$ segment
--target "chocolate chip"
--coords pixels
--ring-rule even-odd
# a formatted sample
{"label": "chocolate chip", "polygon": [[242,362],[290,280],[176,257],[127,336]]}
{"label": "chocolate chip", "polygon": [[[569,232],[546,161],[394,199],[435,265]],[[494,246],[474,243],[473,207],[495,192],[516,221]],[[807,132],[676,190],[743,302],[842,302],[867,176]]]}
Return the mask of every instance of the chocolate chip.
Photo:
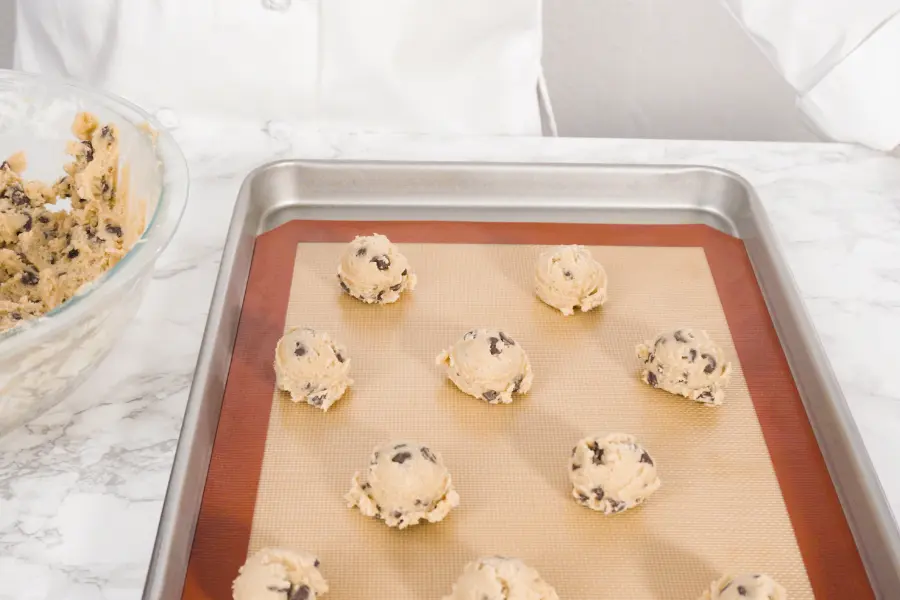
{"label": "chocolate chip", "polygon": [[39,222],[44,224],[49,223],[49,218],[43,215],[37,218]]}
{"label": "chocolate chip", "polygon": [[675,340],[682,343],[686,343],[688,342],[687,338],[683,336],[682,330],[678,330],[674,332],[673,336]]}
{"label": "chocolate chip", "polygon": [[563,270],[563,274],[564,278],[568,280],[572,280],[573,279],[573,275],[571,271],[569,270]]}
{"label": "chocolate chip", "polygon": [[707,365],[704,369],[704,373],[708,374],[712,374],[715,370],[717,365],[717,362],[715,358],[709,354],[703,353],[700,357],[707,360]]}
{"label": "chocolate chip", "polygon": [[500,338],[504,343],[505,344],[509,346],[513,346],[515,345],[515,341],[511,338],[507,336],[506,336],[504,332],[500,331],[498,334]]}
{"label": "chocolate chip", "polygon": [[689,354],[689,362],[694,363],[697,357],[697,351],[694,349],[690,349]]}
{"label": "chocolate chip", "polygon": [[367,248],[363,246],[357,249],[356,254],[357,257],[361,257],[365,256],[367,252]]}
{"label": "chocolate chip", "polygon": [[605,493],[602,487],[599,486],[594,488],[591,491],[597,501],[602,501],[605,495]]}
{"label": "chocolate chip", "polygon": [[22,189],[18,187],[13,187],[10,197],[13,204],[17,206],[22,206],[29,205],[30,201]]}
{"label": "chocolate chip", "polygon": [[380,302],[383,300],[384,294],[385,293],[384,290],[380,290],[382,291],[379,291],[376,297],[376,301]]}
{"label": "chocolate chip", "polygon": [[573,447],[573,448],[571,452],[571,456],[574,457],[577,452],[577,447]]}
{"label": "chocolate chip", "polygon": [[112,133],[111,127],[108,125],[104,125],[101,129],[100,133],[102,137],[107,138],[111,140],[113,138]]}
{"label": "chocolate chip", "polygon": [[295,348],[294,352],[295,356],[299,357],[303,357],[307,354],[308,350],[304,344],[297,342]]}
{"label": "chocolate chip", "polygon": [[590,498],[582,493],[579,493],[578,498],[578,499],[582,504],[586,504],[588,501],[589,499]]}
{"label": "chocolate chip", "polygon": [[385,271],[389,269],[391,262],[389,258],[385,255],[379,255],[371,258],[369,262],[374,263],[379,271]]}
{"label": "chocolate chip", "polygon": [[647,374],[647,378],[648,384],[652,386],[653,387],[657,387],[658,381],[656,376],[654,372],[648,371]]}
{"label": "chocolate chip", "polygon": [[17,321],[22,319],[22,315],[21,314],[17,312],[14,312],[10,315],[13,320]]}
{"label": "chocolate chip", "polygon": [[427,447],[420,447],[420,452],[425,459],[435,464],[437,461],[436,455]]}
{"label": "chocolate chip", "polygon": [[390,290],[395,291],[399,291],[402,287],[403,283],[399,283],[390,287]]}
{"label": "chocolate chip", "polygon": [[104,175],[101,178],[101,192],[104,196],[105,195],[110,191],[111,187],[109,182]]}
{"label": "chocolate chip", "polygon": [[335,356],[337,360],[341,363],[345,363],[345,359],[341,353],[337,350],[335,350]]}
{"label": "chocolate chip", "polygon": [[743,586],[737,586],[737,591],[740,596],[745,596],[747,595],[747,591],[745,587]]}
{"label": "chocolate chip", "polygon": [[464,340],[472,340],[477,339],[477,331],[475,330],[469,330],[463,337]]}
{"label": "chocolate chip", "polygon": [[714,397],[711,391],[707,390],[702,392],[701,393],[698,397],[699,402],[700,401],[710,401],[710,402],[714,400]]}
{"label": "chocolate chip", "polygon": [[595,445],[592,449],[593,453],[592,462],[596,465],[600,465],[604,464],[604,459],[603,461],[604,453],[604,449],[599,446],[600,445]]}
{"label": "chocolate chip", "polygon": [[408,270],[406,269],[404,269],[401,274],[401,276],[405,276],[404,277],[408,275]]}
{"label": "chocolate chip", "polygon": [[614,514],[625,510],[625,502],[618,501],[611,499],[607,499],[610,506],[610,510],[611,514]]}
{"label": "chocolate chip", "polygon": [[425,503],[422,500],[417,498],[414,503],[416,507],[417,506],[421,506]]}
{"label": "chocolate chip", "polygon": [[519,391],[524,378],[524,376],[520,374],[515,377],[513,381],[514,385],[514,387],[512,391],[512,393],[518,393]]}
{"label": "chocolate chip", "polygon": [[21,282],[25,285],[31,286],[39,284],[39,279],[38,275],[30,271],[24,271],[21,277]]}
{"label": "chocolate chip", "polygon": [[495,402],[499,394],[497,391],[491,390],[487,390],[481,395],[487,402],[491,403]]}
{"label": "chocolate chip", "polygon": [[320,566],[320,561],[317,559],[315,559],[314,562],[314,567],[317,568]]}
{"label": "chocolate chip", "polygon": [[309,402],[314,406],[318,407],[322,405],[327,397],[327,392],[326,394],[322,394],[310,397]]}
{"label": "chocolate chip", "polygon": [[581,468],[582,466],[583,465],[573,463],[570,470],[575,471]]}
{"label": "chocolate chip", "polygon": [[654,462],[646,451],[644,451],[641,456],[639,462],[648,464],[652,466],[654,465]]}
{"label": "chocolate chip", "polygon": [[500,343],[500,338],[496,337],[489,337],[490,349],[490,354],[495,356],[501,354],[502,350],[498,347],[499,341]]}
{"label": "chocolate chip", "polygon": [[94,157],[94,149],[92,143],[89,141],[83,141],[82,143],[85,147],[85,157],[87,162],[91,162]]}
{"label": "chocolate chip", "polygon": [[394,511],[392,514],[393,517],[398,519],[402,517],[403,515],[404,514],[400,511]]}
{"label": "chocolate chip", "polygon": [[311,591],[308,585],[300,585],[288,598],[288,600],[309,600]]}
{"label": "chocolate chip", "polygon": [[75,248],[73,248],[67,253],[67,257],[70,259],[75,259],[79,254],[79,250]]}
{"label": "chocolate chip", "polygon": [[412,454],[407,451],[397,453],[397,454],[392,457],[392,461],[398,464],[403,464],[408,460],[412,458]]}
{"label": "chocolate chip", "polygon": [[338,280],[339,278],[340,285],[344,292],[348,294],[352,295],[348,286],[340,276],[339,274],[338,276]]}
{"label": "chocolate chip", "polygon": [[107,232],[115,235],[118,237],[123,237],[123,231],[121,227],[111,224],[107,224],[105,228]]}
{"label": "chocolate chip", "polygon": [[8,170],[11,168],[8,162],[6,161],[2,161],[4,162],[0,163],[0,169],[7,170]]}
{"label": "chocolate chip", "polygon": [[23,226],[23,230],[24,232],[28,232],[32,230],[33,223],[32,216],[27,214],[27,218],[26,222]]}

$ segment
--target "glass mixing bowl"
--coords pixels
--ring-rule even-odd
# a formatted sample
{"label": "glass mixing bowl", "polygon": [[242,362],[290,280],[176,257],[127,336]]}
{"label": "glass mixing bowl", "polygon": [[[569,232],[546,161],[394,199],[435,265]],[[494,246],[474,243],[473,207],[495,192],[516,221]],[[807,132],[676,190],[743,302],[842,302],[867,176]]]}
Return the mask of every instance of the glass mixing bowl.
{"label": "glass mixing bowl", "polygon": [[[19,151],[26,151],[28,166],[23,177],[51,183],[64,174],[63,166],[71,159],[65,152],[67,142],[75,139],[70,129],[76,113],[86,110],[96,115],[101,123],[116,123],[120,132],[119,190],[127,185],[135,210],[145,210],[146,229],[132,249],[106,273],[52,312],[0,334],[0,436],[29,421],[56,405],[89,375],[110,350],[139,305],[159,255],[172,238],[182,216],[188,196],[188,174],[185,159],[172,137],[146,112],[124,100],[71,82],[0,69],[0,161]],[[158,133],[155,140],[148,132],[147,126]]]}

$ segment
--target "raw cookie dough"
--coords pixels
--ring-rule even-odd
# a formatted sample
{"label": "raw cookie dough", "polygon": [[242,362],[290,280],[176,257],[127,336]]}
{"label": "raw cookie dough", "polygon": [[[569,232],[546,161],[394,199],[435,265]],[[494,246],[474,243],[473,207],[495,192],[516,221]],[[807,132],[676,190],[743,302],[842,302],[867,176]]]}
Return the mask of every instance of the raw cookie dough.
{"label": "raw cookie dough", "polygon": [[312,555],[276,548],[265,548],[252,555],[240,569],[239,574],[232,584],[233,600],[314,600],[329,591],[328,584],[319,571],[319,561]]}
{"label": "raw cookie dough", "polygon": [[478,559],[466,565],[462,574],[454,584],[450,595],[445,596],[443,600],[560,600],[553,587],[543,580],[537,571],[518,559],[495,556]]}
{"label": "raw cookie dough", "polygon": [[370,236],[358,236],[349,243],[342,256],[337,275],[342,289],[351,296],[366,303],[386,304],[396,302],[404,290],[414,290],[417,280],[409,266],[406,258],[385,235],[374,234]]}
{"label": "raw cookie dough", "polygon": [[523,394],[528,392],[534,378],[528,358],[523,348],[503,332],[495,329],[476,329],[468,332],[458,341],[437,357],[436,364],[443,366],[449,379],[463,392],[492,404],[507,404],[512,402],[512,393]]}
{"label": "raw cookie dough", "polygon": [[704,591],[699,600],[787,600],[787,595],[785,589],[767,575],[761,574],[744,574],[742,575],[727,575],[711,583],[708,590]]}
{"label": "raw cookie dough", "polygon": [[635,437],[627,434],[616,433],[603,437],[598,436],[583,438],[573,449],[569,469],[569,476],[573,486],[572,495],[582,505],[605,514],[615,514],[639,505],[658,489],[661,484],[655,465],[649,454],[637,442]]}
{"label": "raw cookie dough", "polygon": [[659,334],[655,341],[637,345],[637,355],[644,363],[645,367],[641,374],[641,380],[651,386],[663,389],[673,394],[680,395],[708,405],[721,405],[724,398],[724,389],[730,378],[731,364],[725,360],[723,351],[709,337],[706,331],[683,328],[670,333]]}
{"label": "raw cookie dough", "polygon": [[[0,163],[0,331],[4,331],[25,321],[45,314],[71,298],[84,285],[96,279],[121,259],[144,229],[143,215],[128,214],[128,197],[117,188],[119,151],[118,130],[111,124],[100,126],[94,115],[79,113],[71,129],[78,140],[70,142],[67,150],[74,160],[65,166],[66,174],[51,186],[21,178],[27,164],[24,155],[19,153]],[[70,198],[71,208],[54,207],[60,198]]]}
{"label": "raw cookie dough", "polygon": [[596,261],[585,247],[578,245],[566,245],[552,248],[544,252],[539,256],[536,266],[534,285],[536,294],[545,303],[561,311],[563,315],[572,315],[577,307],[584,313],[602,305],[607,300],[607,275],[601,264]]}
{"label": "raw cookie dough", "polygon": [[392,441],[376,447],[371,456],[368,468],[364,473],[357,472],[353,477],[351,489],[345,497],[349,507],[357,507],[366,516],[383,519],[388,526],[402,529],[416,524],[423,519],[433,523],[441,521],[449,512],[459,504],[459,497],[453,486],[450,474],[444,465],[440,454],[425,446],[410,442]]}
{"label": "raw cookie dough", "polygon": [[341,397],[354,381],[349,377],[350,361],[346,349],[332,341],[328,334],[308,328],[293,327],[279,340],[276,349],[275,367],[277,388],[289,392],[294,403],[304,400],[308,403],[325,411]]}

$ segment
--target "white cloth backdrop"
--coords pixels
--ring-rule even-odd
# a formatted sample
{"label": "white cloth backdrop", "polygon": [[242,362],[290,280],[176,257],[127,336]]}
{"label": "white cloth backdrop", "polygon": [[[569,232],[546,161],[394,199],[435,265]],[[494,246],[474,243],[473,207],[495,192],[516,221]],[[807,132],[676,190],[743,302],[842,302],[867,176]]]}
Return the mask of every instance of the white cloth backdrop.
{"label": "white cloth backdrop", "polygon": [[18,0],[16,67],[79,79],[123,95],[173,122],[181,114],[302,122],[313,128],[377,132],[525,135],[541,135],[537,90],[542,44],[540,0]]}

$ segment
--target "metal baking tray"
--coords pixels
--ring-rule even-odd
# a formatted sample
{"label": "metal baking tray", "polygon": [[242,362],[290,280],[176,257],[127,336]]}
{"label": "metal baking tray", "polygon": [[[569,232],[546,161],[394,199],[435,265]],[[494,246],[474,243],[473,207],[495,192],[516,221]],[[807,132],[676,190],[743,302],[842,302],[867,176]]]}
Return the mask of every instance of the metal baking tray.
{"label": "metal baking tray", "polygon": [[143,595],[144,600],[171,600],[181,595],[216,432],[256,236],[294,219],[343,220],[416,220],[658,224],[704,224],[743,240],[814,431],[876,595],[887,599],[900,590],[900,536],[864,445],[780,251],[769,221],[749,182],[730,172],[704,166],[652,166],[282,161],[259,167],[248,176],[240,191],[229,230]]}

